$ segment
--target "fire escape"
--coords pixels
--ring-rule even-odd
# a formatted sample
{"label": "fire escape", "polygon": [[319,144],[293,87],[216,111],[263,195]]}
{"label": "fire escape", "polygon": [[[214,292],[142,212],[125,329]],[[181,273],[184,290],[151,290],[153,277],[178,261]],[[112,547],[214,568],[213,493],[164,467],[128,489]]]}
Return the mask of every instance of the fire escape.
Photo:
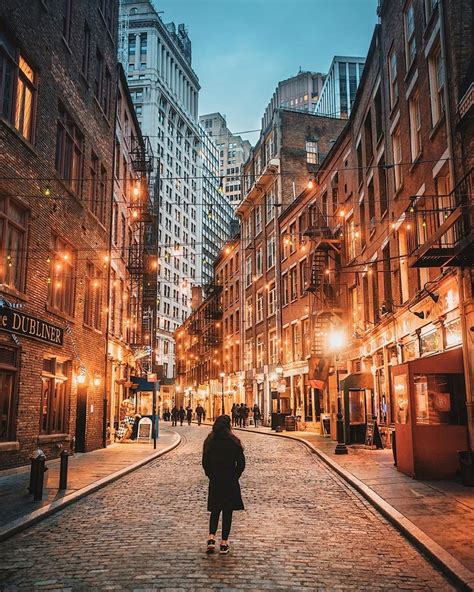
{"label": "fire escape", "polygon": [[[133,235],[135,239],[129,246],[128,269],[130,276],[131,292],[134,296],[130,303],[130,315],[136,324],[132,346],[135,351],[146,348],[148,354],[142,358],[142,371],[151,371],[151,348],[153,343],[152,336],[156,326],[157,312],[157,259],[158,245],[157,218],[158,212],[156,196],[152,199],[149,192],[149,182],[153,167],[153,155],[149,139],[145,136],[142,141],[132,138],[131,157],[131,165],[136,175],[135,186],[132,190],[132,196],[130,206],[130,217]],[[155,192],[159,186],[158,181],[155,185]]]}
{"label": "fire escape", "polygon": [[408,245],[410,257],[410,266],[415,267],[468,267],[474,265],[474,212],[473,189],[474,169],[471,169],[450,194],[425,199],[422,203],[414,203],[407,214],[407,219],[410,229],[408,235]]}
{"label": "fire escape", "polygon": [[344,313],[346,305],[346,287],[330,279],[335,274],[328,274],[331,266],[338,262],[341,251],[341,240],[335,237],[335,234],[328,225],[327,218],[317,205],[312,205],[306,210],[303,234],[311,243],[311,248],[309,260],[305,270],[306,280],[306,291],[313,295],[313,300],[311,320],[312,325],[311,329],[312,335],[311,344],[313,356],[320,358],[326,356],[326,337],[330,329],[335,323],[339,324]]}

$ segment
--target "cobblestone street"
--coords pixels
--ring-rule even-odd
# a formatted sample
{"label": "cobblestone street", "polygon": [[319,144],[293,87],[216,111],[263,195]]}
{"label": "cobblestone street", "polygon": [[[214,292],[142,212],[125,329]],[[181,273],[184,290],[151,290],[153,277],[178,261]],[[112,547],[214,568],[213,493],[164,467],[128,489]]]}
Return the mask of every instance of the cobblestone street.
{"label": "cobblestone street", "polygon": [[300,444],[291,441],[241,432],[247,456],[247,469],[241,480],[246,511],[235,514],[229,557],[204,554],[208,519],[206,508],[207,482],[200,465],[201,445],[208,428],[182,427],[183,443],[174,451],[0,545],[0,590],[215,590],[452,590],[451,585],[389,524],[358,495]]}

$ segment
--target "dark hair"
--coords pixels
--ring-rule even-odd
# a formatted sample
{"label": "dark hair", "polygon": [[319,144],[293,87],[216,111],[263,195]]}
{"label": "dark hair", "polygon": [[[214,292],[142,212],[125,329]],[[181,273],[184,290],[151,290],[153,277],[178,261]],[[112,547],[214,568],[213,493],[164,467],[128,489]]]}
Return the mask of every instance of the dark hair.
{"label": "dark hair", "polygon": [[232,441],[241,448],[243,448],[242,444],[239,438],[232,432],[231,425],[231,419],[229,415],[222,415],[217,417],[213,425],[211,433],[207,437],[204,443],[204,451],[207,451],[213,442],[219,440],[225,440],[227,439]]}

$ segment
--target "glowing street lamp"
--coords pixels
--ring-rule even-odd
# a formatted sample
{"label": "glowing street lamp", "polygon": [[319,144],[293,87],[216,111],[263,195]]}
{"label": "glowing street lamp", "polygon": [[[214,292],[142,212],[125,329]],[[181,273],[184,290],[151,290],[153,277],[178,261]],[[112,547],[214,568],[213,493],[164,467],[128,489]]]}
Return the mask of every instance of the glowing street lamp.
{"label": "glowing street lamp", "polygon": [[225,409],[224,392],[224,382],[225,374],[224,372],[220,372],[221,384],[221,399],[222,411],[222,415],[226,414],[225,413]]}
{"label": "glowing street lamp", "polygon": [[340,455],[348,453],[347,447],[345,443],[344,432],[344,427],[342,411],[342,400],[339,385],[338,352],[339,353],[346,343],[346,336],[343,330],[339,328],[330,330],[327,341],[329,349],[335,353],[335,365],[336,383],[338,407],[337,418],[337,444],[335,450],[335,454]]}

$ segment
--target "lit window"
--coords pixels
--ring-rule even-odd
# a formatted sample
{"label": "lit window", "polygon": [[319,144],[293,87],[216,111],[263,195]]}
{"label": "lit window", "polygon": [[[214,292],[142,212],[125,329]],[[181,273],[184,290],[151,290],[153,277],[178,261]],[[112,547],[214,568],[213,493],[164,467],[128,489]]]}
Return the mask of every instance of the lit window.
{"label": "lit window", "polygon": [[306,141],[306,149],[307,163],[312,164],[318,164],[319,161],[318,156],[318,143],[313,141]]}
{"label": "lit window", "polygon": [[404,15],[405,31],[405,44],[406,58],[407,68],[409,68],[416,56],[415,22],[414,7],[411,1],[407,7],[406,7]]}

